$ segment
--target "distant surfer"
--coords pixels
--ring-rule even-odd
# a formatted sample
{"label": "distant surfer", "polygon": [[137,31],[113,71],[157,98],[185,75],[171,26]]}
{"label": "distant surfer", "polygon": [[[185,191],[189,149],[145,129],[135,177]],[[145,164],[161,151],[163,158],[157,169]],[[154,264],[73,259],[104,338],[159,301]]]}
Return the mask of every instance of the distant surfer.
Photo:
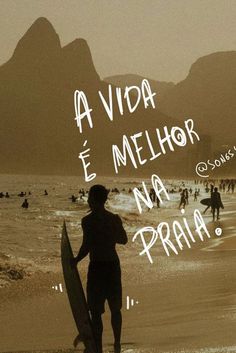
{"label": "distant surfer", "polygon": [[116,244],[126,244],[128,239],[119,216],[107,211],[104,206],[108,195],[108,191],[103,185],[93,185],[89,191],[88,199],[88,203],[90,207],[91,213],[82,219],[83,239],[82,245],[77,256],[74,259],[74,263],[76,264],[89,254],[90,258],[87,280],[87,296],[88,306],[91,313],[92,322],[98,353],[102,353],[102,334],[103,330],[102,315],[105,311],[104,304],[107,299],[109,306],[111,313],[111,321],[114,337],[114,349],[115,353],[121,353],[121,347],[120,341],[121,335],[122,317],[121,313],[122,301],[121,269],[118,255],[115,248]]}
{"label": "distant surfer", "polygon": [[214,190],[211,195],[211,204],[213,217],[213,221],[215,221],[215,213],[216,211],[217,219],[218,221],[220,218],[219,216],[220,208],[224,208],[223,203],[222,203],[220,194],[217,187],[215,187]]}
{"label": "distant surfer", "polygon": [[25,194],[22,190],[18,195],[19,197],[23,197],[27,194],[26,193]]}
{"label": "distant surfer", "polygon": [[185,209],[186,203],[186,197],[185,190],[183,190],[180,195],[180,198],[179,209],[183,208],[184,209]]}
{"label": "distant surfer", "polygon": [[29,205],[28,201],[29,200],[25,199],[21,206],[23,208],[28,209]]}
{"label": "distant surfer", "polygon": [[184,190],[185,195],[186,205],[190,204],[189,203],[188,199],[189,201],[189,195],[188,190],[186,187]]}
{"label": "distant surfer", "polygon": [[72,203],[76,202],[76,198],[77,199],[75,195],[73,194],[70,198],[72,202]]}

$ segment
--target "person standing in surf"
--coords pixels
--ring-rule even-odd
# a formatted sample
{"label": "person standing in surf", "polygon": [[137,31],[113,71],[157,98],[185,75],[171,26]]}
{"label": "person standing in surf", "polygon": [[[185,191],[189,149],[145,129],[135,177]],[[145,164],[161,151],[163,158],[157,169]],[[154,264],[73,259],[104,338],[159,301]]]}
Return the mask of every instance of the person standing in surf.
{"label": "person standing in surf", "polygon": [[121,349],[121,345],[120,341],[121,337],[122,317],[121,313],[122,303],[122,294],[121,271],[119,258],[115,248],[117,244],[126,244],[128,240],[126,232],[123,227],[122,222],[119,216],[110,212],[105,209],[105,205],[108,195],[108,191],[103,185],[95,185],[90,188],[88,198],[88,202],[91,212],[82,219],[83,241],[78,254],[74,259],[75,265],[89,254],[90,260],[87,278],[87,299],[88,305],[91,315],[93,329],[98,353],[102,353],[102,334],[103,330],[102,315],[105,311],[105,302],[107,299],[111,313],[111,321],[114,337],[114,349],[115,353],[120,353]]}
{"label": "person standing in surf", "polygon": [[221,219],[219,218],[220,208],[224,208],[221,198],[220,194],[217,187],[215,187],[214,190],[211,195],[211,205],[212,209],[213,221],[215,221],[215,211],[217,215],[217,220]]}

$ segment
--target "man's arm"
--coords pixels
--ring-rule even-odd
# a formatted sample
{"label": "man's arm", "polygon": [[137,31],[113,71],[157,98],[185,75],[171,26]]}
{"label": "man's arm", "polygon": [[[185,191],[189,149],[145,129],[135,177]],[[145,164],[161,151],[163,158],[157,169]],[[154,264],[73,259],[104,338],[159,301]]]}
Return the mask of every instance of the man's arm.
{"label": "man's arm", "polygon": [[126,244],[128,242],[128,238],[125,230],[123,227],[121,219],[117,214],[116,216],[116,243],[121,244]]}

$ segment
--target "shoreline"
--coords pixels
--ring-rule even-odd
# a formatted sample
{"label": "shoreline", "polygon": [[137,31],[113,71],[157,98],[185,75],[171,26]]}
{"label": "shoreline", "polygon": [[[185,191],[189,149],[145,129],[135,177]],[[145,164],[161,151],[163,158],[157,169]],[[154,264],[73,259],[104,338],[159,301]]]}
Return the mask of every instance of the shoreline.
{"label": "shoreline", "polygon": [[[212,223],[210,213],[204,216],[205,223],[211,235],[211,239],[204,236],[204,242],[196,238],[190,249],[186,246],[176,255],[172,252],[168,258],[159,242],[151,250],[155,263],[150,264],[146,255],[140,257],[141,245],[132,243],[133,230],[146,224],[155,226],[162,219],[170,223],[183,216],[177,208],[176,197],[168,207],[164,205],[160,211],[156,208],[142,216],[129,210],[127,214],[121,211],[124,216],[124,222],[129,225],[129,243],[127,247],[118,248],[122,266],[123,288],[123,329],[122,342],[125,353],[236,353],[236,291],[235,287],[236,279],[235,267],[236,235],[235,217],[236,213],[236,195],[225,194],[225,206],[219,222]],[[72,348],[73,339],[77,333],[64,287],[59,254],[57,249],[51,262],[47,266],[47,256],[43,261],[38,263],[32,257],[32,272],[26,273],[23,279],[11,280],[8,286],[0,288],[0,315],[1,319],[0,338],[0,352],[64,353],[82,351],[82,345],[77,351]],[[109,312],[107,310],[104,316],[104,353],[112,352],[112,337]],[[78,232],[71,225],[68,230],[72,240],[74,253],[78,250],[81,238],[77,236]],[[88,259],[79,265],[80,274],[85,288]],[[139,302],[127,311],[126,305],[126,295]],[[186,209],[186,218],[190,218],[194,208],[199,206],[191,202]],[[63,287],[63,293],[53,291],[52,286],[61,283]],[[215,233],[215,227],[220,227],[224,230],[220,238]],[[58,215],[53,224],[56,228],[56,232],[60,231]],[[56,248],[60,242],[58,237],[54,237],[52,245]],[[9,264],[17,262],[16,256],[13,260],[3,259]],[[68,217],[69,225],[75,221]]]}

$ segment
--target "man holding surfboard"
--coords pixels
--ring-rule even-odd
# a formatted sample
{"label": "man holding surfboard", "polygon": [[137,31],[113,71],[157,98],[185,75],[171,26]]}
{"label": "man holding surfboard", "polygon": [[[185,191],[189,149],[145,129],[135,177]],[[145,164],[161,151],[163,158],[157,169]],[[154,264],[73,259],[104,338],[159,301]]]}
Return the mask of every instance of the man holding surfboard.
{"label": "man holding surfboard", "polygon": [[114,347],[115,353],[120,353],[121,349],[120,340],[121,336],[122,316],[121,317],[122,297],[121,272],[119,258],[115,248],[116,244],[126,244],[128,240],[127,235],[123,227],[120,217],[106,210],[104,206],[108,195],[108,191],[103,185],[95,185],[90,188],[88,202],[91,212],[82,219],[83,239],[82,245],[77,256],[73,259],[76,264],[89,254],[90,260],[87,279],[87,300],[89,309],[91,314],[93,330],[98,352],[102,353],[102,336],[103,326],[101,317],[105,310],[104,306],[106,299],[108,302],[111,313],[111,323],[114,335]]}
{"label": "man holding surfboard", "polygon": [[219,216],[220,208],[224,208],[221,198],[220,194],[217,187],[215,187],[213,192],[211,194],[211,205],[212,209],[213,221],[215,221],[215,211],[217,215],[217,220],[221,219],[220,218]]}

